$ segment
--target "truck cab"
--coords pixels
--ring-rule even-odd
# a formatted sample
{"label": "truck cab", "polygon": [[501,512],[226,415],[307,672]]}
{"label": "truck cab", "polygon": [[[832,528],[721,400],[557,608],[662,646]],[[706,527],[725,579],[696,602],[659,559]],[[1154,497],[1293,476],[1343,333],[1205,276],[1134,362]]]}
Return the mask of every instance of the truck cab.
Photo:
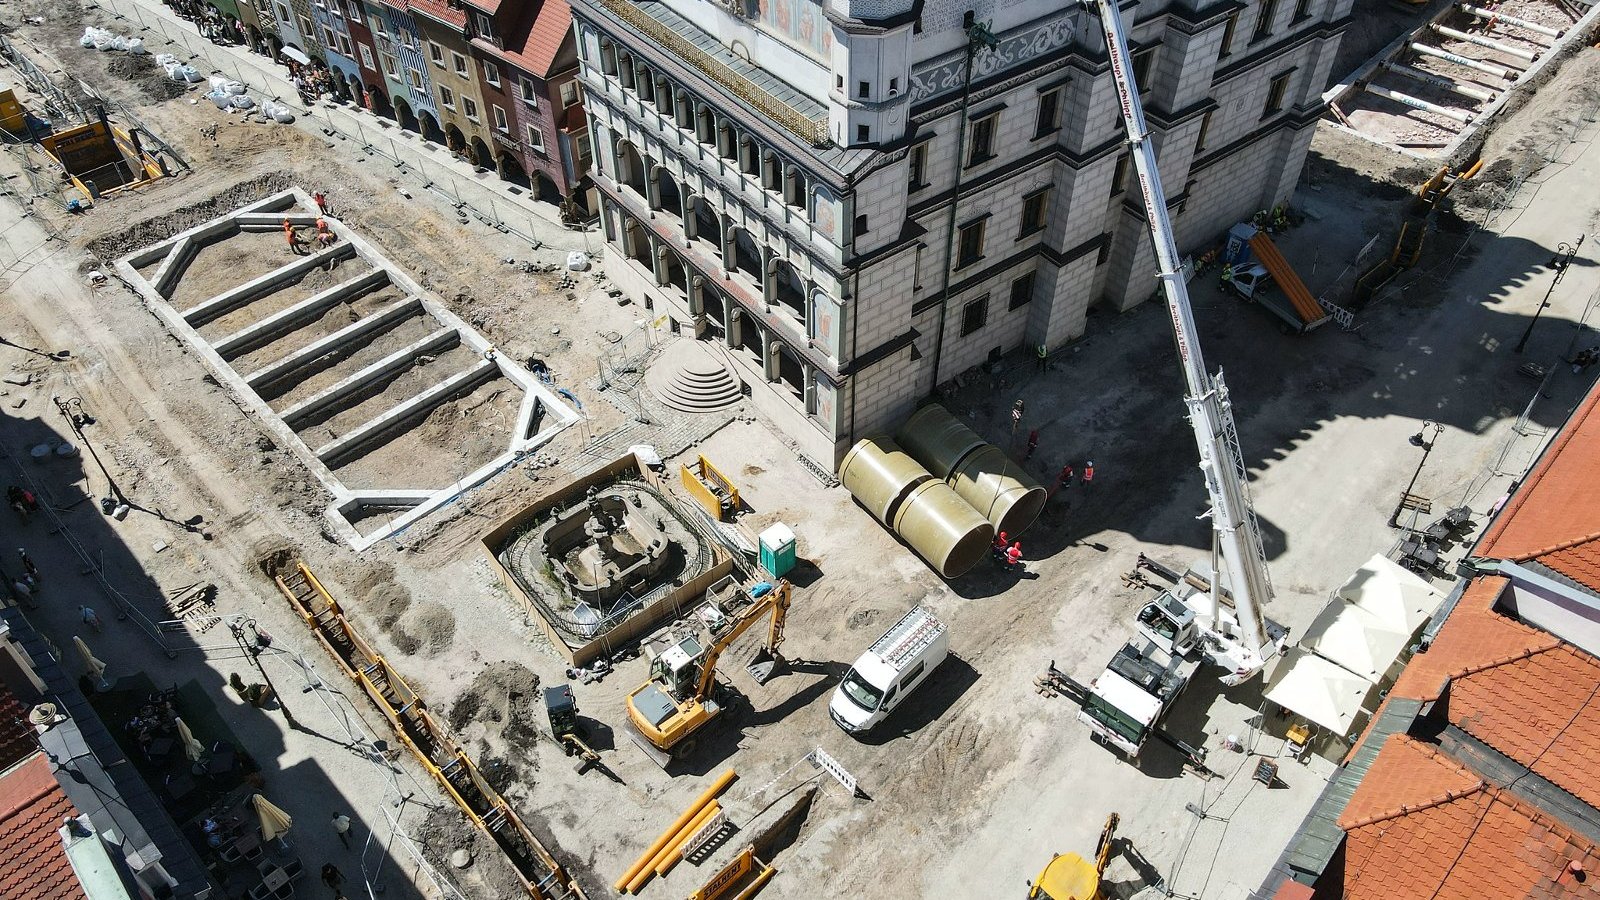
{"label": "truck cab", "polygon": [[1198,665],[1198,660],[1173,654],[1146,637],[1138,637],[1124,645],[1115,655],[1100,676],[1090,683],[1078,716],[1101,740],[1134,760],[1167,711],[1186,687]]}
{"label": "truck cab", "polygon": [[830,718],[850,735],[865,733],[884,720],[948,656],[948,628],[923,606],[911,610],[858,658],[836,688],[829,705]]}

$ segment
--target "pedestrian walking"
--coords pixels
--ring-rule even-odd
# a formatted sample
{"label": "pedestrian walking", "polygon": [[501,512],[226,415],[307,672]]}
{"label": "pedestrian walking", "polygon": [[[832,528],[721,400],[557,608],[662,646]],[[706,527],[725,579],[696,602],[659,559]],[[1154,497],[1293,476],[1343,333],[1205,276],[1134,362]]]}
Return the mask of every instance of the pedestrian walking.
{"label": "pedestrian walking", "polygon": [[336,900],[343,900],[344,896],[341,887],[345,879],[341,871],[333,863],[326,863],[321,869],[321,878],[324,884],[332,890]]}
{"label": "pedestrian walking", "polygon": [[332,817],[331,824],[333,829],[347,850],[350,846],[348,835],[351,826],[351,820],[348,816],[341,812],[335,811]]}
{"label": "pedestrian walking", "polygon": [[34,592],[22,578],[18,578],[12,582],[12,592],[14,597],[26,607],[30,609],[37,608],[33,600]]}
{"label": "pedestrian walking", "polygon": [[330,215],[328,202],[326,193],[321,190],[316,190],[312,196],[322,216]]}
{"label": "pedestrian walking", "polygon": [[1043,343],[1036,345],[1036,358],[1037,370],[1044,373],[1048,368],[1048,347]]}
{"label": "pedestrian walking", "polygon": [[37,580],[39,576],[39,569],[24,548],[18,548],[18,553],[25,573]]}
{"label": "pedestrian walking", "polygon": [[1024,459],[1026,460],[1031,459],[1031,457],[1037,449],[1040,439],[1038,429],[1031,429],[1027,442],[1027,447]]}
{"label": "pedestrian walking", "polygon": [[1090,460],[1085,462],[1082,475],[1082,484],[1086,490],[1094,478],[1094,463]]}
{"label": "pedestrian walking", "polygon": [[80,618],[83,623],[91,627],[97,632],[102,631],[102,623],[94,609],[87,606],[80,606],[79,609]]}

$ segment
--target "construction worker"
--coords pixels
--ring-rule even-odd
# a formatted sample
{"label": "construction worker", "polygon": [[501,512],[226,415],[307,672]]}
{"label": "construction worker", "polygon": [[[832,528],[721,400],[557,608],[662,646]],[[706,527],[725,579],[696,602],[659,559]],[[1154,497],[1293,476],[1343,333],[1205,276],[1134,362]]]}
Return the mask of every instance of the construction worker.
{"label": "construction worker", "polygon": [[302,255],[302,245],[296,231],[295,227],[288,217],[285,217],[282,224],[291,253],[295,255]]}
{"label": "construction worker", "polygon": [[331,231],[330,227],[325,218],[319,216],[315,222],[316,230],[315,239],[320,247],[325,248],[329,247],[336,242],[337,238]]}
{"label": "construction worker", "polygon": [[1014,542],[1005,552],[1006,563],[1011,566],[1015,566],[1021,563],[1022,554],[1020,542]]}
{"label": "construction worker", "polygon": [[1048,347],[1043,343],[1036,345],[1036,352],[1037,370],[1044,373],[1048,368]]}
{"label": "construction worker", "polygon": [[1221,270],[1219,286],[1225,289],[1231,288],[1234,275],[1233,267],[1231,263],[1225,263]]}
{"label": "construction worker", "polygon": [[1038,429],[1031,429],[1027,443],[1027,448],[1024,459],[1029,460],[1038,447],[1040,437]]}
{"label": "construction worker", "polygon": [[1063,487],[1070,487],[1075,475],[1075,470],[1073,465],[1069,462],[1062,467],[1054,484],[1050,492],[1051,496]]}
{"label": "construction worker", "polygon": [[1094,475],[1094,465],[1092,460],[1085,462],[1082,477],[1082,482],[1085,488],[1089,486],[1093,479]]}
{"label": "construction worker", "polygon": [[1008,543],[1008,537],[1006,532],[1002,531],[997,536],[992,545],[992,554],[998,559],[1003,557],[1007,549]]}
{"label": "construction worker", "polygon": [[327,198],[325,192],[321,190],[317,190],[312,195],[321,215],[325,216],[329,214]]}
{"label": "construction worker", "polygon": [[1272,229],[1273,233],[1280,233],[1287,230],[1288,224],[1287,212],[1284,206],[1280,205],[1273,208],[1272,216]]}

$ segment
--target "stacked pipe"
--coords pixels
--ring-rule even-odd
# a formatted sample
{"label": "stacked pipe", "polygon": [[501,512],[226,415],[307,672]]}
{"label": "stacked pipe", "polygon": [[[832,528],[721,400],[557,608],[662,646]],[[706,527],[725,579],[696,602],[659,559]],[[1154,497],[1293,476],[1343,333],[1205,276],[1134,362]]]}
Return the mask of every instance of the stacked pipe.
{"label": "stacked pipe", "polygon": [[716,799],[737,777],[736,772],[732,768],[724,773],[693,802],[650,846],[645,852],[614,884],[614,889],[621,893],[637,893],[653,875],[665,875],[682,856],[684,843],[721,809]]}

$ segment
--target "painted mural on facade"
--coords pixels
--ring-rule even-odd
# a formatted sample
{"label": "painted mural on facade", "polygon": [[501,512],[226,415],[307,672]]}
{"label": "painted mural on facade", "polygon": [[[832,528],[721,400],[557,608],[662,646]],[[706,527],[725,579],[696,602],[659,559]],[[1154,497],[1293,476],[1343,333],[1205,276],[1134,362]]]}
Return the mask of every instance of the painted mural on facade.
{"label": "painted mural on facade", "polygon": [[805,52],[820,60],[826,61],[832,46],[832,30],[823,12],[821,4],[810,0],[757,0],[758,19],[765,27]]}

